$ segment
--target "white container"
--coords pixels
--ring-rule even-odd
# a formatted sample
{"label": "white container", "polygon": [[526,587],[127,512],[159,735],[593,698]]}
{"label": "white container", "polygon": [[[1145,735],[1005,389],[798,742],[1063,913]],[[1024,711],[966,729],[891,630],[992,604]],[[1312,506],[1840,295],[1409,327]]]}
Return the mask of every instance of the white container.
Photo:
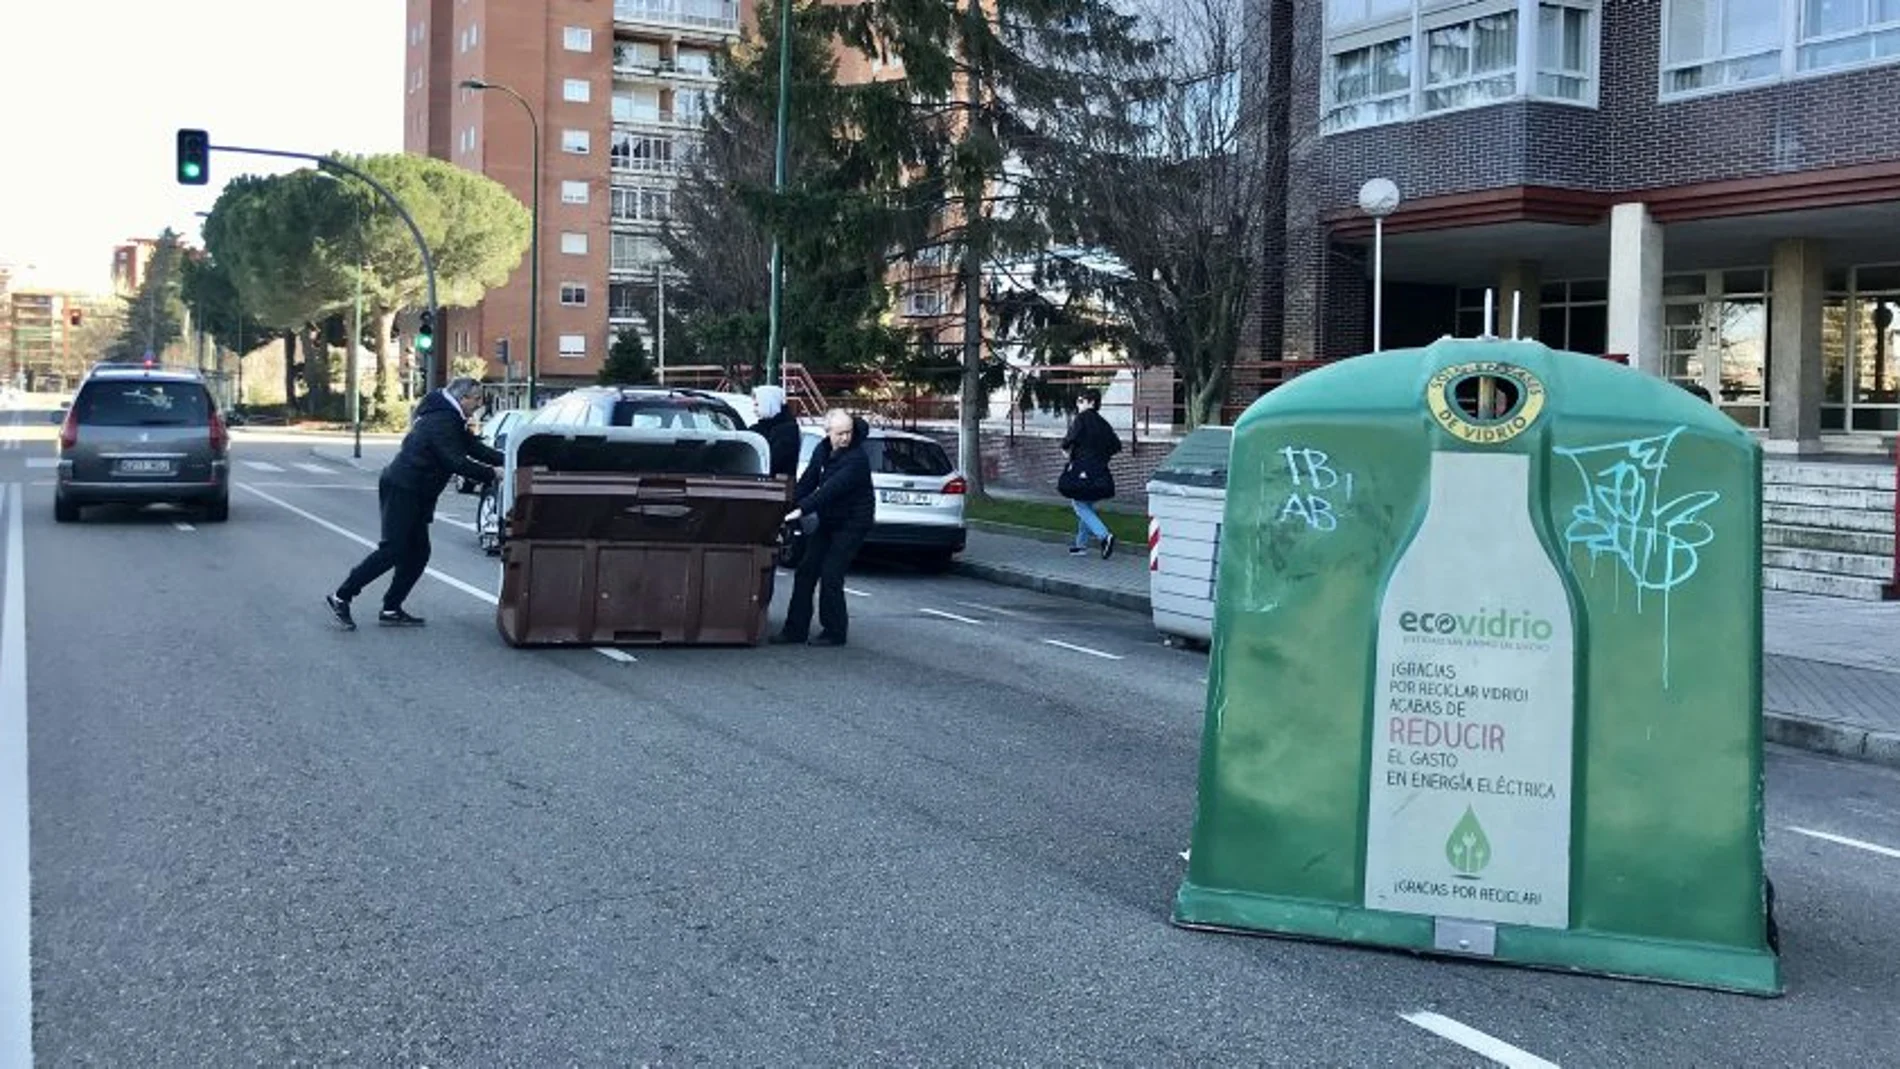
{"label": "white container", "polygon": [[1203,427],[1189,434],[1163,462],[1148,483],[1150,588],[1154,626],[1173,645],[1205,644],[1211,641],[1220,539],[1226,495],[1227,460],[1232,438],[1231,427]]}

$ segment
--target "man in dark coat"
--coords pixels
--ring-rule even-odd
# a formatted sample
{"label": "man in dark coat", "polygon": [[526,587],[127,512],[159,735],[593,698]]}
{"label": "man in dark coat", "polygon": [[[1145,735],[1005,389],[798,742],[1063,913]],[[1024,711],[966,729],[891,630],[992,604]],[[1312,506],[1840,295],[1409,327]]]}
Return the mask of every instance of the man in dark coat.
{"label": "man in dark coat", "polygon": [[818,614],[822,630],[812,644],[838,646],[846,644],[848,621],[844,584],[847,569],[875,523],[876,500],[871,469],[864,443],[869,427],[865,420],[836,409],[827,415],[827,437],[816,448],[795,490],[796,506],[785,520],[796,523],[809,513],[818,520],[797,571],[784,625],[772,643],[806,643],[812,613],[813,587],[819,587]]}
{"label": "man in dark coat", "polygon": [[1088,538],[1092,534],[1100,541],[1102,558],[1107,559],[1112,555],[1117,542],[1095,509],[1095,503],[1113,497],[1115,491],[1110,459],[1123,448],[1119,437],[1099,411],[1101,395],[1099,390],[1089,388],[1081,391],[1077,401],[1078,413],[1060,447],[1069,454],[1069,461],[1058,481],[1058,492],[1069,499],[1078,518],[1077,532],[1068,553],[1072,555],[1086,554]]}
{"label": "man in dark coat", "polygon": [[784,390],[775,386],[759,386],[753,392],[753,397],[761,418],[748,429],[763,436],[768,444],[770,459],[769,475],[795,477],[801,444],[801,435],[795,416],[784,407]]}
{"label": "man in dark coat", "polygon": [[468,419],[481,403],[480,383],[463,376],[424,398],[413,413],[411,425],[395,458],[381,472],[378,487],[381,516],[380,543],[325,600],[332,614],[346,630],[356,629],[349,602],[371,582],[394,569],[377,622],[387,626],[420,626],[426,621],[403,610],[403,602],[425,570],[432,551],[428,533],[438,498],[452,477],[458,474],[480,483],[493,483],[498,476],[494,466],[504,463],[502,454],[486,446],[468,428]]}

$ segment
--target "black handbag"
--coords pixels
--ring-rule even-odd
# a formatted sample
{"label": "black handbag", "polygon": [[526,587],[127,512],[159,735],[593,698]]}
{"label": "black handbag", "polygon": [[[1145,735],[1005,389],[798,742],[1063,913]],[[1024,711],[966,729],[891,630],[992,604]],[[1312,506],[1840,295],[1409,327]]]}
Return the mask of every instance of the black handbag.
{"label": "black handbag", "polygon": [[802,514],[799,520],[781,525],[777,550],[777,562],[779,566],[788,569],[796,569],[802,561],[808,548],[809,536],[816,530],[817,516]]}
{"label": "black handbag", "polygon": [[1112,498],[1115,492],[1112,472],[1105,465],[1093,472],[1073,459],[1065,467],[1058,479],[1057,490],[1063,497],[1084,502],[1093,502]]}

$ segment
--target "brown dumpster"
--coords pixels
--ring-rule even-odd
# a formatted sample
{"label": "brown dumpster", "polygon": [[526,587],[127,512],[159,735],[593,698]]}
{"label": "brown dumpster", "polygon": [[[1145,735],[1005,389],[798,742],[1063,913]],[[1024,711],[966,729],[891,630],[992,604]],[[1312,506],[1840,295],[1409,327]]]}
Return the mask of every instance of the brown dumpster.
{"label": "brown dumpster", "polygon": [[749,433],[620,428],[584,431],[530,428],[510,443],[506,472],[502,587],[497,609],[497,627],[509,645],[756,644],[765,636],[781,519],[791,506],[790,480],[767,476],[763,440]]}

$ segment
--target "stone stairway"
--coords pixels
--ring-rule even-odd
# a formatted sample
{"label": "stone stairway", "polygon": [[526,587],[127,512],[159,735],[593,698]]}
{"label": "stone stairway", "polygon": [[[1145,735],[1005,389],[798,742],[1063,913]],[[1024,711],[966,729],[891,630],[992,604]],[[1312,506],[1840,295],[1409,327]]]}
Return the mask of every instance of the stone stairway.
{"label": "stone stairway", "polygon": [[1764,517],[1763,544],[1764,586],[1771,589],[1862,600],[1881,600],[1883,585],[1892,579],[1895,544],[1895,470],[1891,461],[1877,463],[1807,461],[1766,458],[1763,467]]}

